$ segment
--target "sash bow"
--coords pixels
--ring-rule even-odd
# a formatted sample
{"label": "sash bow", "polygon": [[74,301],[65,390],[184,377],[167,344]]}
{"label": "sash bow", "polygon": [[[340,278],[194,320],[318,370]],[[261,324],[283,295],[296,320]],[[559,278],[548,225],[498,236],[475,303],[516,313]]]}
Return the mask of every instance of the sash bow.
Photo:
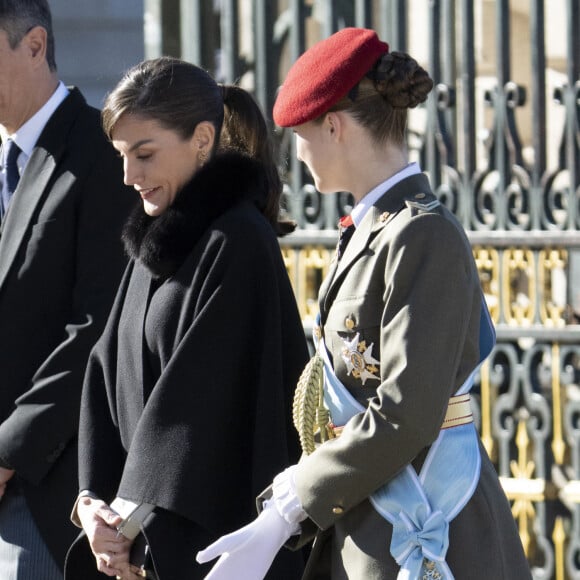
{"label": "sash bow", "polygon": [[448,536],[449,525],[443,513],[439,510],[428,514],[426,505],[418,509],[413,518],[407,513],[403,511],[399,512],[398,518],[393,525],[393,532],[390,550],[397,563],[409,572],[409,578],[419,578],[424,559],[440,562],[444,562],[449,543]]}

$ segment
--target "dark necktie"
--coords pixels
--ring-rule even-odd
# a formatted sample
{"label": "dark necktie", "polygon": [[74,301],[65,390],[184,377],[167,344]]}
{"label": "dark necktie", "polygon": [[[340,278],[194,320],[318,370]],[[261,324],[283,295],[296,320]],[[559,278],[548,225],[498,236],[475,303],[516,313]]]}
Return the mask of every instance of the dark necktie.
{"label": "dark necktie", "polygon": [[337,249],[337,260],[341,258],[345,250],[347,245],[355,230],[355,226],[351,216],[349,215],[342,217],[339,221],[339,239]]}
{"label": "dark necktie", "polygon": [[11,197],[15,190],[19,180],[19,174],[17,164],[17,159],[21,150],[15,142],[10,139],[8,139],[4,145],[4,158],[5,162],[4,167],[4,176],[0,202],[0,217],[3,217],[8,207]]}

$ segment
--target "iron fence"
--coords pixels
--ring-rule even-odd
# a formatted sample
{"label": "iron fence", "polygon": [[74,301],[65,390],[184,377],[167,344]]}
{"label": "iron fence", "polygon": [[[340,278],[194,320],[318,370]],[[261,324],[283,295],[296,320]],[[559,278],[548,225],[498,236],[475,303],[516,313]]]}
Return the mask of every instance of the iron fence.
{"label": "iron fence", "polygon": [[[310,0],[220,0],[146,0],[146,9],[156,14],[158,25],[148,36],[149,55],[174,54],[200,64],[224,82],[237,82],[252,90],[269,118],[277,90],[290,64],[312,43],[347,25],[372,27],[395,49],[417,54],[435,81],[435,89],[424,107],[410,118],[408,142],[411,156],[421,163],[441,201],[455,213],[468,232],[490,310],[497,327],[498,344],[480,372],[476,386],[476,414],[481,435],[503,481],[535,579],[580,579],[580,30],[579,0],[510,0]],[[284,199],[287,212],[299,223],[299,230],[282,241],[282,250],[307,331],[316,313],[316,294],[335,246],[337,217],[349,211],[352,200],[347,193],[321,197],[296,158],[291,133],[273,126],[286,185]]]}

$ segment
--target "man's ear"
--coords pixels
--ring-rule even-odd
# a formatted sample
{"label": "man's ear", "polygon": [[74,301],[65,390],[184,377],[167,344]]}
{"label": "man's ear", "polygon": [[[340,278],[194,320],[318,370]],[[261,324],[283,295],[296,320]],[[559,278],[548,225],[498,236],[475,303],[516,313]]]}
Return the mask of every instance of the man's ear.
{"label": "man's ear", "polygon": [[42,26],[35,26],[26,33],[21,42],[24,43],[29,52],[30,59],[37,66],[44,65],[46,61],[47,39],[47,32]]}

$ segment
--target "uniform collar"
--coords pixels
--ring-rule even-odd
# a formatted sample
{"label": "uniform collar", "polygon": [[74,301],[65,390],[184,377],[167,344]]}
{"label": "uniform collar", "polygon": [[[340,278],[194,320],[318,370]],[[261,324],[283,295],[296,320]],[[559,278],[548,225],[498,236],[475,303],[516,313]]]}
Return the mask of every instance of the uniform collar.
{"label": "uniform collar", "polygon": [[412,162],[404,168],[374,188],[362,198],[360,202],[356,204],[351,213],[352,218],[356,227],[358,227],[369,210],[377,201],[399,182],[412,175],[420,174],[421,170],[419,166],[416,162]]}

